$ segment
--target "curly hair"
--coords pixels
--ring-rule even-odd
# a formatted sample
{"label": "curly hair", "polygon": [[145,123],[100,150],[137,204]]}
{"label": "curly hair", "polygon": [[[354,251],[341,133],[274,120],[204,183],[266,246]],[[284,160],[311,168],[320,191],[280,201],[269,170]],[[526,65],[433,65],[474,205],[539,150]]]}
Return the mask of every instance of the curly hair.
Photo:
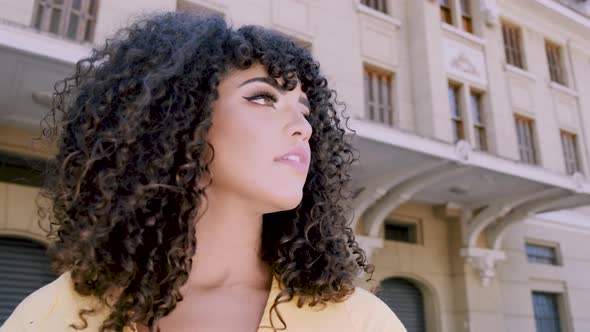
{"label": "curly hair", "polygon": [[[261,259],[270,266],[273,274],[284,286],[271,308],[277,312],[284,329],[286,325],[276,306],[299,296],[297,306],[323,304],[345,300],[353,292],[355,278],[372,270],[345,217],[350,196],[348,167],[357,159],[355,151],[345,138],[335,91],[328,88],[327,81],[309,51],[283,34],[257,26],[229,27],[221,17],[176,13],[161,14],[143,19],[120,31],[100,49],[94,49],[89,56],[77,62],[73,75],[55,84],[53,107],[42,122],[43,137],[55,142],[58,149],[41,192],[52,203],[50,208],[39,207],[39,214],[49,219],[49,232],[53,242],[49,250],[55,269],[60,272],[70,271],[75,291],[82,295],[95,297],[112,309],[102,324],[100,331],[120,331],[134,321],[146,324],[151,331],[158,330],[158,321],[171,312],[183,297],[179,289],[187,281],[196,249],[195,224],[204,200],[204,187],[197,184],[209,175],[210,160],[204,160],[208,150],[214,148],[206,140],[212,117],[211,105],[218,97],[217,87],[228,71],[246,69],[255,64],[263,65],[270,76],[284,79],[286,89],[293,89],[299,81],[310,102],[313,134],[310,140],[312,159],[301,202],[295,209],[263,215]],[[83,323],[71,326],[84,330],[87,310],[78,313]]]}

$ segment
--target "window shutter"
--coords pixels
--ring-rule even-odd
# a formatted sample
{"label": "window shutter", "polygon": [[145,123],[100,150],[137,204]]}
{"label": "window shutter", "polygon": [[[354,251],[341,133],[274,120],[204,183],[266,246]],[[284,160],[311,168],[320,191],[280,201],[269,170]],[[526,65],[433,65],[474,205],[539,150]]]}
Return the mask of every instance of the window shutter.
{"label": "window shutter", "polygon": [[51,272],[49,260],[45,253],[45,249],[42,245],[30,240],[11,238],[0,238],[0,325],[2,325],[19,303],[27,296],[31,293],[54,280],[57,277]]}

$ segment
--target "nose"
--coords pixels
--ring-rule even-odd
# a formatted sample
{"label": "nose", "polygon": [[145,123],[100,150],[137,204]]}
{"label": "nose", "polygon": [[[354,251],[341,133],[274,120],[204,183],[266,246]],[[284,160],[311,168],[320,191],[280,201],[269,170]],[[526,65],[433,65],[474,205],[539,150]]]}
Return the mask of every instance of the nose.
{"label": "nose", "polygon": [[291,136],[299,137],[303,141],[308,141],[312,135],[313,129],[311,125],[305,117],[301,110],[300,106],[299,108],[294,108],[291,113],[292,113],[291,120],[288,127],[288,130]]}

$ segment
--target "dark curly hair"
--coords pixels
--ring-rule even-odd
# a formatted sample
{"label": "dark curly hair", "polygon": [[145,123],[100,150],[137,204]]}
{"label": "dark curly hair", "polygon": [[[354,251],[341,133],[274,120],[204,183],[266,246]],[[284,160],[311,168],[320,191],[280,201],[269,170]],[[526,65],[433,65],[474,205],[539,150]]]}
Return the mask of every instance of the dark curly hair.
{"label": "dark curly hair", "polygon": [[[179,289],[187,280],[196,248],[195,223],[204,198],[204,189],[199,180],[209,176],[209,160],[204,160],[210,146],[206,137],[211,124],[211,104],[218,96],[217,88],[227,71],[246,69],[255,64],[262,64],[271,77],[283,78],[286,89],[293,89],[299,81],[310,102],[312,112],[308,120],[314,129],[310,141],[312,159],[301,202],[296,209],[263,215],[261,258],[286,288],[275,299],[271,309],[277,311],[277,305],[299,296],[298,307],[345,300],[353,291],[355,278],[374,269],[357,243],[347,220],[347,203],[351,197],[348,168],[358,157],[346,140],[335,92],[327,87],[327,81],[309,51],[282,34],[256,26],[228,27],[221,17],[199,16],[187,13],[166,13],[143,19],[120,31],[100,49],[94,49],[90,56],[77,62],[74,74],[56,84],[52,110],[44,119],[42,136],[57,144],[58,151],[51,165],[42,193],[52,204],[50,208],[39,207],[39,214],[49,220],[49,232],[53,242],[49,250],[57,272],[70,271],[75,291],[82,295],[95,297],[111,307],[110,316],[102,323],[101,331],[120,331],[134,321],[146,324],[151,331],[158,330],[158,321],[171,312],[183,297]],[[85,310],[79,313],[82,323],[75,327],[83,330],[87,325]]]}

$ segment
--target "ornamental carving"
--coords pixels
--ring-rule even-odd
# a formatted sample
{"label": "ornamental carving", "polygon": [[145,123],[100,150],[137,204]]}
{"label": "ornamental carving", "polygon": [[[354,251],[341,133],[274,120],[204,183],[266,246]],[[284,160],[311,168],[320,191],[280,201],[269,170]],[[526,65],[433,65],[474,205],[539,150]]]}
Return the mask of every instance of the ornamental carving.
{"label": "ornamental carving", "polygon": [[467,43],[448,38],[444,38],[442,44],[445,56],[445,64],[447,72],[461,78],[483,85],[487,85],[487,76],[485,60],[483,49],[476,47]]}
{"label": "ornamental carving", "polygon": [[480,76],[480,74],[477,68],[474,64],[470,62],[469,58],[463,53],[460,53],[457,57],[452,60],[451,65],[453,67],[458,70],[471,75]]}
{"label": "ornamental carving", "polygon": [[483,287],[485,288],[489,287],[491,281],[495,276],[498,263],[505,260],[506,256],[503,251],[480,248],[469,247],[461,249],[461,256],[465,258],[466,262],[473,267],[479,275]]}

